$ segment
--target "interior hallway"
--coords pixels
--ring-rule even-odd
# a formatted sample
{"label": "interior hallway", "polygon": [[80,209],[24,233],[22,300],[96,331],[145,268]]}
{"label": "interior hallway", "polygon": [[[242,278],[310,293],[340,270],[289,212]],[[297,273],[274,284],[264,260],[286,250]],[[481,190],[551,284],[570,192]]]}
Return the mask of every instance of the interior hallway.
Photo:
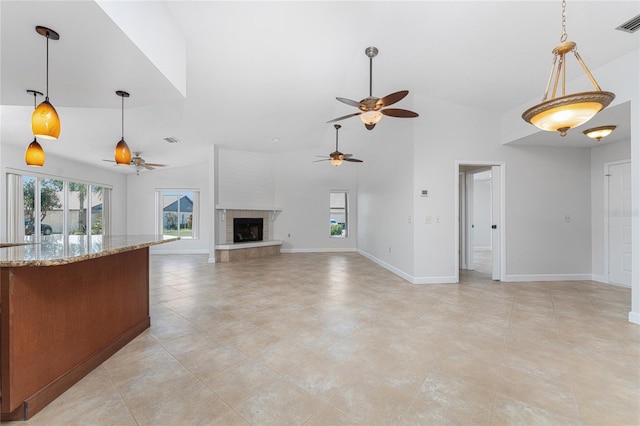
{"label": "interior hallway", "polygon": [[206,255],[151,255],[151,327],[29,421],[33,425],[192,425],[276,424],[280,425],[357,424],[559,424],[640,425],[640,328],[626,320],[630,307],[630,289],[586,281],[510,283],[495,282],[477,272],[461,273],[461,284],[412,285],[358,254],[289,254],[234,263],[208,264]]}

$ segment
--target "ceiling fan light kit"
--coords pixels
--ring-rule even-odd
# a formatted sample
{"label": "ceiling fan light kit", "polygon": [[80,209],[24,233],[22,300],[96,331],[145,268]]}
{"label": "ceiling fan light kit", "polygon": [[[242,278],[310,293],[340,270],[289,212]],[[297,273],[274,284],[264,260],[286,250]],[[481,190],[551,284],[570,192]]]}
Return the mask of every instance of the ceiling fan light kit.
{"label": "ceiling fan light kit", "polygon": [[330,161],[331,165],[336,166],[340,166],[344,161],[351,162],[356,162],[361,163],[364,161],[352,157],[352,154],[344,154],[338,150],[338,132],[341,127],[339,124],[335,124],[334,127],[336,130],[336,144],[335,151],[329,154],[328,158],[324,158],[321,160],[317,160],[313,162]]}
{"label": "ceiling fan light kit", "polygon": [[381,98],[374,97],[372,94],[372,77],[373,59],[378,53],[378,49],[372,46],[365,49],[365,53],[370,62],[370,73],[369,96],[363,99],[359,102],[346,98],[336,97],[337,100],[348,105],[359,108],[360,112],[349,114],[326,122],[331,123],[352,117],[359,116],[367,129],[371,131],[381,119],[383,115],[401,118],[411,118],[418,117],[418,114],[412,111],[394,108],[392,109],[382,109],[403,99],[409,92],[405,90],[393,93]]}
{"label": "ceiling fan light kit", "polygon": [[34,111],[32,115],[32,131],[35,136],[47,139],[57,140],[60,133],[60,120],[56,110],[49,101],[49,39],[56,40],[60,38],[57,32],[46,27],[40,26],[35,27],[36,32],[46,38],[46,94],[45,99]]}
{"label": "ceiling fan light kit", "polygon": [[[522,114],[522,118],[527,122],[545,131],[558,131],[561,136],[565,136],[568,130],[583,124],[609,105],[616,96],[610,92],[602,91],[600,87],[577,51],[576,43],[567,40],[566,25],[566,1],[562,0],[562,27],[561,44],[554,48],[552,52],[554,56],[551,70],[542,102],[528,109]],[[596,90],[565,95],[566,54],[572,52]],[[556,97],[559,84],[562,96]],[[550,98],[548,99],[552,81],[553,87]]]}
{"label": "ceiling fan light kit", "polygon": [[122,116],[121,120],[122,124],[121,128],[122,132],[121,140],[117,143],[114,155],[115,161],[117,165],[125,166],[129,166],[131,163],[131,152],[127,144],[124,139],[124,98],[131,95],[127,92],[119,90],[115,92],[115,93],[122,98],[122,106],[121,108]]}

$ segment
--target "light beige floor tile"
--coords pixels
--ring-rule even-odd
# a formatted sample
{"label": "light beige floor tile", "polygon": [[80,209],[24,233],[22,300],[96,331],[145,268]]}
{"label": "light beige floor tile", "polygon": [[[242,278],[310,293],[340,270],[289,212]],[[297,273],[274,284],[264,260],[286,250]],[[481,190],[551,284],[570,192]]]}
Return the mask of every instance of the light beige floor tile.
{"label": "light beige floor tile", "polygon": [[253,425],[293,425],[302,424],[325,405],[322,402],[292,383],[284,379],[280,379],[262,389],[235,408],[235,411]]}
{"label": "light beige floor tile", "polygon": [[397,424],[402,425],[447,425],[470,424],[476,425],[489,424],[490,420],[495,392],[485,387],[481,387],[447,374],[436,372],[432,372],[423,384],[419,393],[413,402],[399,417]]}
{"label": "light beige floor tile", "polygon": [[544,426],[545,425],[552,426],[559,425],[568,426],[573,425],[578,426],[583,424],[579,420],[562,416],[556,413],[541,409],[537,407],[525,404],[521,402],[508,399],[499,395],[496,398],[491,418],[491,426],[528,425]]}
{"label": "light beige floor tile", "polygon": [[571,383],[561,382],[553,382],[535,375],[506,367],[501,370],[496,387],[497,393],[506,398],[521,402],[526,405],[534,406],[544,410],[553,412],[562,416],[577,419],[581,418],[575,394]]}
{"label": "light beige floor tile", "polygon": [[412,285],[356,253],[300,253],[228,263],[208,264],[206,255],[150,256],[151,327],[28,422],[41,425],[186,424],[244,425],[265,423],[350,425],[391,424],[571,424],[618,425],[639,424],[640,364],[640,328],[627,320],[631,290],[589,281],[507,283],[492,281],[489,275],[474,271],[460,271],[461,284]]}
{"label": "light beige floor tile", "polygon": [[279,379],[281,377],[271,370],[264,366],[251,360],[245,360],[217,374],[210,377],[206,377],[202,379],[205,384],[228,404],[232,407],[235,407],[256,393],[261,389]]}

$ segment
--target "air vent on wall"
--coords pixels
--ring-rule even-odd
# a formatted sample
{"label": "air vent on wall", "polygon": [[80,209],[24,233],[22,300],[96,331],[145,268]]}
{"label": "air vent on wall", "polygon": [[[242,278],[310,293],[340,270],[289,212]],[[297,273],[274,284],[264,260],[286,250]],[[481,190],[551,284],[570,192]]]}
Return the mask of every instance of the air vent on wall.
{"label": "air vent on wall", "polygon": [[176,143],[180,141],[177,138],[173,137],[166,137],[162,139],[169,143]]}
{"label": "air vent on wall", "polygon": [[640,15],[638,15],[617,27],[616,29],[622,31],[630,33],[634,33],[640,29]]}

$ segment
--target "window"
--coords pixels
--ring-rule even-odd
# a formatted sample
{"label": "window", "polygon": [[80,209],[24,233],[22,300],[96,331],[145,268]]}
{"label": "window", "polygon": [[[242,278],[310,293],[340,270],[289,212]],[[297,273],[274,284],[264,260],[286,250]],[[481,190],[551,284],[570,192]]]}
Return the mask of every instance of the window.
{"label": "window", "polygon": [[73,182],[42,175],[29,176],[7,173],[8,196],[7,237],[12,241],[40,241],[48,236],[53,234],[82,235],[99,235],[108,234],[108,209],[104,208],[104,201],[109,199],[111,189],[105,187],[84,182]]}
{"label": "window", "polygon": [[343,238],[348,236],[348,193],[345,191],[330,191],[330,236],[334,238]]}
{"label": "window", "polygon": [[198,216],[199,208],[199,192],[194,190],[158,190],[156,193],[159,209],[159,232],[164,236],[173,237],[178,236],[186,239],[195,238],[199,238],[199,220]]}

